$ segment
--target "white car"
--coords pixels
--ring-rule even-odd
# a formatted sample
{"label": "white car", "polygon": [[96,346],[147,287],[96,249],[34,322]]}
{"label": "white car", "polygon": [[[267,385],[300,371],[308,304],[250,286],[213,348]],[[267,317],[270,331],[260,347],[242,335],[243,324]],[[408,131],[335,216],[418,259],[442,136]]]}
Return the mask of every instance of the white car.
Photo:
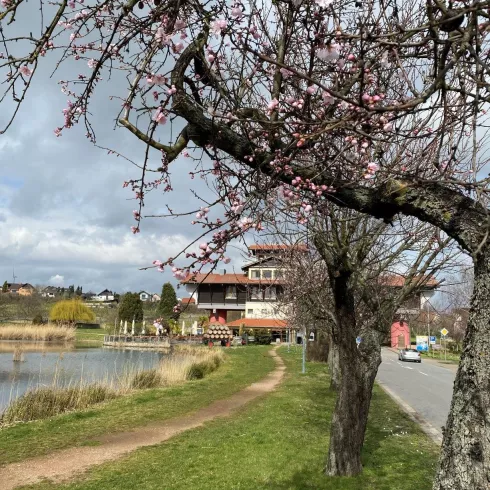
{"label": "white car", "polygon": [[421,357],[420,352],[414,349],[403,349],[399,351],[399,360],[402,361],[411,361],[421,363]]}

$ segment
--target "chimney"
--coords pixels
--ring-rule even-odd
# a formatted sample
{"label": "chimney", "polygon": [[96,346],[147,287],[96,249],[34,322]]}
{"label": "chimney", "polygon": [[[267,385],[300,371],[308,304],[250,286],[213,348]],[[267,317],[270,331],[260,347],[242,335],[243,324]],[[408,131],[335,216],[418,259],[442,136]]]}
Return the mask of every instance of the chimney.
{"label": "chimney", "polygon": [[225,275],[226,273],[226,269],[221,269],[220,272],[220,274]]}

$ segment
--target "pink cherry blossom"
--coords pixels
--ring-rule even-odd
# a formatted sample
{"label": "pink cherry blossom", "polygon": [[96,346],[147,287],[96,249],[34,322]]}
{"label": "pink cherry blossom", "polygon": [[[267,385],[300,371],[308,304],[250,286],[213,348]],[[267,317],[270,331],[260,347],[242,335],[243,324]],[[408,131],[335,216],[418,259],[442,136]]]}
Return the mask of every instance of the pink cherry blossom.
{"label": "pink cherry blossom", "polygon": [[223,19],[219,19],[214,21],[211,23],[211,29],[214,34],[219,35],[221,34],[222,30],[226,29],[227,25],[227,21]]}
{"label": "pink cherry blossom", "polygon": [[87,64],[88,64],[89,68],[94,69],[96,68],[97,64],[97,60],[93,59],[90,59]]}
{"label": "pink cherry blossom", "polygon": [[393,126],[392,123],[387,123],[383,126],[383,130],[386,132],[391,132],[393,130]]}
{"label": "pink cherry blossom", "polygon": [[184,44],[180,42],[176,44],[174,44],[173,48],[175,53],[179,53],[182,52],[184,48]]}
{"label": "pink cherry blossom", "polygon": [[225,257],[223,260],[224,263],[226,264],[230,263],[231,259],[229,257]]}
{"label": "pink cherry blossom", "polygon": [[316,92],[317,88],[314,86],[312,85],[307,87],[306,92],[309,94],[313,94]]}
{"label": "pink cherry blossom", "polygon": [[317,51],[317,56],[321,59],[325,61],[334,61],[338,59],[340,55],[339,51],[338,50],[338,45],[334,44],[332,44],[318,50]]}
{"label": "pink cherry blossom", "polygon": [[186,25],[185,21],[181,19],[177,19],[174,24],[174,28],[177,30],[178,30],[182,29],[186,27]]}
{"label": "pink cherry blossom", "polygon": [[23,65],[19,70],[23,75],[27,77],[31,76],[32,72],[32,71],[27,65]]}
{"label": "pink cherry blossom", "polygon": [[208,243],[204,242],[202,242],[199,246],[200,249],[202,250],[206,250],[208,247]]}
{"label": "pink cherry blossom", "polygon": [[242,9],[238,7],[235,7],[231,9],[231,16],[235,18],[240,19],[243,17],[243,13]]}
{"label": "pink cherry blossom", "polygon": [[164,113],[160,107],[155,113],[152,119],[154,121],[162,125],[166,124],[167,120],[167,119]]}
{"label": "pink cherry blossom", "polygon": [[268,106],[268,110],[271,111],[272,111],[277,108],[278,104],[279,106],[279,102],[275,97],[273,100],[269,102]]}

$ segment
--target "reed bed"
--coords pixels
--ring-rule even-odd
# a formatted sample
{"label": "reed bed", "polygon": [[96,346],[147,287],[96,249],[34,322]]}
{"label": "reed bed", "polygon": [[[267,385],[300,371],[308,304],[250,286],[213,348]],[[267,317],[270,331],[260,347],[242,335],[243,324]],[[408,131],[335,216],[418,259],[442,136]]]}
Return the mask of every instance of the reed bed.
{"label": "reed bed", "polygon": [[21,421],[25,422],[35,420],[47,418],[64,412],[83,409],[95,404],[114,398],[118,395],[117,391],[108,386],[104,383],[92,383],[92,384],[64,387],[41,387],[28,392],[10,404],[1,417],[0,422],[3,424],[10,424]]}
{"label": "reed bed", "polygon": [[29,341],[48,341],[65,342],[75,340],[75,328],[68,326],[47,325],[17,324],[10,324],[12,325],[0,326],[0,340]]}
{"label": "reed bed", "polygon": [[108,378],[102,381],[73,383],[68,386],[60,386],[56,375],[51,386],[36,388],[26,393],[12,402],[0,417],[0,425],[7,425],[18,422],[24,422],[47,418],[64,412],[84,409],[92,405],[113,399],[127,394],[137,390],[170,386],[174,386],[195,379],[201,379],[218,368],[224,360],[224,355],[222,350],[191,346],[177,346],[174,350],[174,354],[162,360],[157,367],[149,370],[127,370],[118,377],[112,380]]}

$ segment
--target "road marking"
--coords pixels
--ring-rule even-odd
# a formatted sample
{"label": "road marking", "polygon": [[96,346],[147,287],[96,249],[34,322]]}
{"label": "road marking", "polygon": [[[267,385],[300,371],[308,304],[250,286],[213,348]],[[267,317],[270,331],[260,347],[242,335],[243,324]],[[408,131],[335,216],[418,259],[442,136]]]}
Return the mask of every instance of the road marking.
{"label": "road marking", "polygon": [[404,366],[403,367],[407,369],[413,370],[413,368],[412,367]]}
{"label": "road marking", "polygon": [[420,374],[427,376],[429,376],[429,375],[423,372],[419,371]]}

